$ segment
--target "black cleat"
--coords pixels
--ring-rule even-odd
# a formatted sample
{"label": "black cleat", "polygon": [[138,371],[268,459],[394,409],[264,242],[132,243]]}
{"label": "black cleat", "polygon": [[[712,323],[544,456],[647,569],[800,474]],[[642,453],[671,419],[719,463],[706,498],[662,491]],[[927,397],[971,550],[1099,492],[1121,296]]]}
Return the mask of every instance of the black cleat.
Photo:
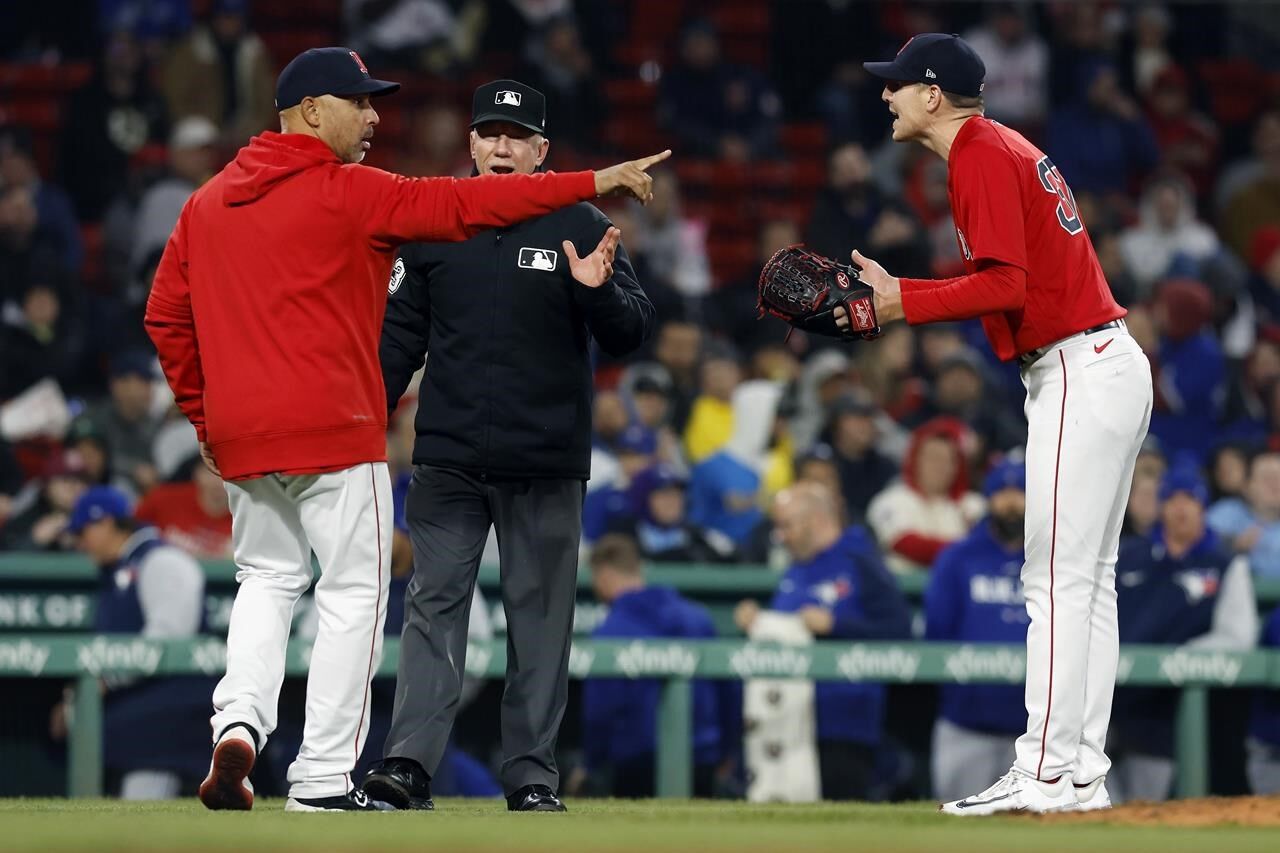
{"label": "black cleat", "polygon": [[412,759],[393,757],[374,763],[367,772],[360,789],[372,799],[385,802],[398,810],[435,810],[430,788],[430,778],[418,762]]}
{"label": "black cleat", "polygon": [[565,812],[566,808],[559,798],[548,786],[535,784],[522,787],[507,797],[508,811]]}
{"label": "black cleat", "polygon": [[389,804],[370,799],[361,789],[354,789],[345,795],[316,798],[288,798],[284,810],[290,812],[330,812],[353,811],[387,811],[394,810]]}

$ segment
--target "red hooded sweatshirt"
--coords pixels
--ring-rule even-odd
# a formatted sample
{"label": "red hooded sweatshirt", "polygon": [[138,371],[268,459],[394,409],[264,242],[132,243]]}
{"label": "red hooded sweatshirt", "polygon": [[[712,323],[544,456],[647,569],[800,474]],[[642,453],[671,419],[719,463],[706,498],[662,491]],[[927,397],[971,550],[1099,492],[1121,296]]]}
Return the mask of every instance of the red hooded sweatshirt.
{"label": "red hooded sweatshirt", "polygon": [[[952,443],[957,453],[958,467],[948,491],[951,500],[959,501],[968,490],[968,476],[966,468],[964,445],[970,430],[964,422],[948,416],[938,416],[926,422],[912,432],[902,470],[902,479],[909,488],[918,493],[924,494],[916,481],[917,461],[921,447],[926,440],[939,437]],[[889,545],[893,550],[912,561],[930,567],[941,551],[950,544],[950,540],[908,530]]]}
{"label": "red hooded sweatshirt", "polygon": [[409,241],[462,241],[485,229],[507,226],[596,196],[592,172],[452,178],[411,179],[360,165],[344,165],[322,141],[308,136],[267,132],[252,139],[228,166],[189,198],[163,254],[148,302],[145,322],[179,406],[211,449],[225,479],[241,479],[272,473],[317,473],[385,459],[386,402],[377,349],[396,246]]}

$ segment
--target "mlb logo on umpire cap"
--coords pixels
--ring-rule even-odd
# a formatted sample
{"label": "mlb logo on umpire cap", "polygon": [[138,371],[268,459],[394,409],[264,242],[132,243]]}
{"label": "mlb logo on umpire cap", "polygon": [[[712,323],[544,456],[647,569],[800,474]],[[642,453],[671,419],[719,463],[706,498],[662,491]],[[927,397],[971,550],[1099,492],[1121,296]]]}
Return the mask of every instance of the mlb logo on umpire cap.
{"label": "mlb logo on umpire cap", "polygon": [[519,81],[508,79],[490,81],[474,91],[471,129],[488,122],[510,122],[537,133],[545,134],[546,123],[545,98],[540,91]]}

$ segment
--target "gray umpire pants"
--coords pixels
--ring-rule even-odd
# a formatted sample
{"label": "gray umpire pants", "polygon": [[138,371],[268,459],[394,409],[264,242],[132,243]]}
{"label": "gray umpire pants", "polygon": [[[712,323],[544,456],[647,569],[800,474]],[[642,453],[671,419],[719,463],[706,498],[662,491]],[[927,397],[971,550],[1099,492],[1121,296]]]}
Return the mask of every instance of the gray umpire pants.
{"label": "gray umpire pants", "polygon": [[560,790],[554,751],[567,700],[569,652],[574,611],[584,483],[576,479],[481,480],[468,472],[418,465],[405,504],[414,558],[414,573],[407,590],[393,718],[383,755],[415,759],[434,777],[450,735],[463,686],[469,615],[478,568],[491,524],[495,527],[499,550],[503,605],[507,622],[507,668],[501,711],[502,764],[501,781],[507,794],[534,783]]}

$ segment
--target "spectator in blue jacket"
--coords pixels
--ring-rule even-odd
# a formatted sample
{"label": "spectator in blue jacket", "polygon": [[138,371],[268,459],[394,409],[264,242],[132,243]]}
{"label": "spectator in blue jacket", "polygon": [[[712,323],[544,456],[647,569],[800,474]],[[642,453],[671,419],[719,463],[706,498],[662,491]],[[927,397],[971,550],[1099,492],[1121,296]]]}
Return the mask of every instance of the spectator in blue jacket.
{"label": "spectator in blue jacket", "polygon": [[[779,493],[772,506],[772,517],[776,533],[793,560],[768,607],[777,612],[798,613],[814,637],[862,641],[904,639],[910,636],[910,616],[905,600],[879,554],[873,537],[862,526],[843,527],[839,507],[830,491],[817,483],[801,482]],[[873,776],[876,750],[882,737],[886,690],[883,684],[820,682],[814,688],[822,794],[826,800],[866,799]],[[747,632],[761,610],[755,601],[743,601],[735,610],[735,622]]]}
{"label": "spectator in blue jacket", "polygon": [[630,492],[633,481],[642,472],[653,465],[658,448],[658,436],[655,430],[634,422],[621,432],[615,443],[618,469],[612,482],[589,491],[584,498],[583,513],[583,541],[591,543],[632,515],[633,506]]}
{"label": "spectator in blue jacket", "polygon": [[[1204,523],[1208,488],[1194,467],[1172,467],[1160,485],[1160,522],[1150,537],[1129,539],[1121,545],[1116,568],[1120,643],[1174,645],[1186,648],[1244,651],[1256,645],[1258,620],[1251,577],[1246,559],[1234,555]],[[1113,801],[1167,799],[1174,776],[1174,719],[1178,705],[1169,689],[1124,687],[1116,689],[1108,748],[1113,760],[1108,786]]]}
{"label": "spectator in blue jacket", "polygon": [[1265,452],[1255,456],[1250,462],[1248,478],[1243,496],[1223,498],[1213,505],[1207,514],[1207,524],[1220,538],[1224,545],[1237,553],[1247,555],[1252,572],[1260,577],[1280,578],[1280,452]]}
{"label": "spectator in blue jacket", "polygon": [[[1024,561],[1025,467],[1020,461],[1004,461],[991,470],[983,485],[990,513],[965,538],[947,547],[935,562],[925,594],[926,640],[940,642],[1025,644],[1028,620],[1020,575]],[[940,689],[940,710],[933,732],[932,775],[935,799],[945,801],[981,787],[982,780],[1000,776],[1014,763],[1014,741],[1027,727],[1022,684],[947,684]]]}
{"label": "spectator in blue jacket", "polygon": [[[1258,691],[1254,700],[1247,744],[1247,773],[1253,793],[1261,795],[1280,794],[1280,690]],[[1259,644],[1273,651],[1280,650],[1280,608],[1276,608],[1266,623]]]}
{"label": "spectator in blue jacket", "polygon": [[[585,681],[582,694],[584,758],[585,766],[570,783],[570,789],[587,789],[625,798],[653,797],[655,787],[656,724],[662,682],[654,679],[619,679],[595,678]],[[589,562],[595,596],[610,608],[608,614],[592,634],[597,639],[642,638],[713,638],[717,632],[707,610],[665,587],[647,587],[636,543],[624,534],[606,534],[594,545]],[[736,706],[727,682],[695,681],[693,689],[693,723],[694,795],[711,796],[714,792],[717,769],[727,754],[724,713]]]}
{"label": "spectator in blue jacket", "polygon": [[1117,72],[1109,62],[1100,59],[1081,63],[1078,70],[1077,101],[1053,112],[1048,123],[1046,150],[1075,194],[1125,192],[1133,178],[1141,176],[1156,165],[1159,155],[1157,140],[1135,101],[1120,88]]}
{"label": "spectator in blue jacket", "polygon": [[1227,366],[1222,347],[1212,328],[1213,299],[1209,288],[1201,282],[1185,279],[1166,281],[1155,293],[1154,317],[1160,336],[1154,374],[1156,397],[1150,428],[1151,434],[1158,437],[1168,457],[1188,456],[1202,464],[1213,444],[1205,437],[1215,435],[1224,410],[1227,393]]}
{"label": "spectator in blue jacket", "polygon": [[[78,540],[79,548],[100,567],[100,584],[96,600],[95,625],[96,633],[138,635],[151,640],[194,638],[204,627],[204,575],[198,563],[185,552],[161,539],[154,528],[137,526],[126,494],[112,487],[98,486],[85,491],[72,509],[68,529]],[[103,758],[106,769],[122,774],[120,796],[124,799],[170,799],[179,796],[183,781],[199,780],[207,768],[209,733],[206,717],[215,681],[208,676],[171,676],[145,680],[104,676]],[[55,707],[50,732],[59,740],[67,731],[67,703]]]}

